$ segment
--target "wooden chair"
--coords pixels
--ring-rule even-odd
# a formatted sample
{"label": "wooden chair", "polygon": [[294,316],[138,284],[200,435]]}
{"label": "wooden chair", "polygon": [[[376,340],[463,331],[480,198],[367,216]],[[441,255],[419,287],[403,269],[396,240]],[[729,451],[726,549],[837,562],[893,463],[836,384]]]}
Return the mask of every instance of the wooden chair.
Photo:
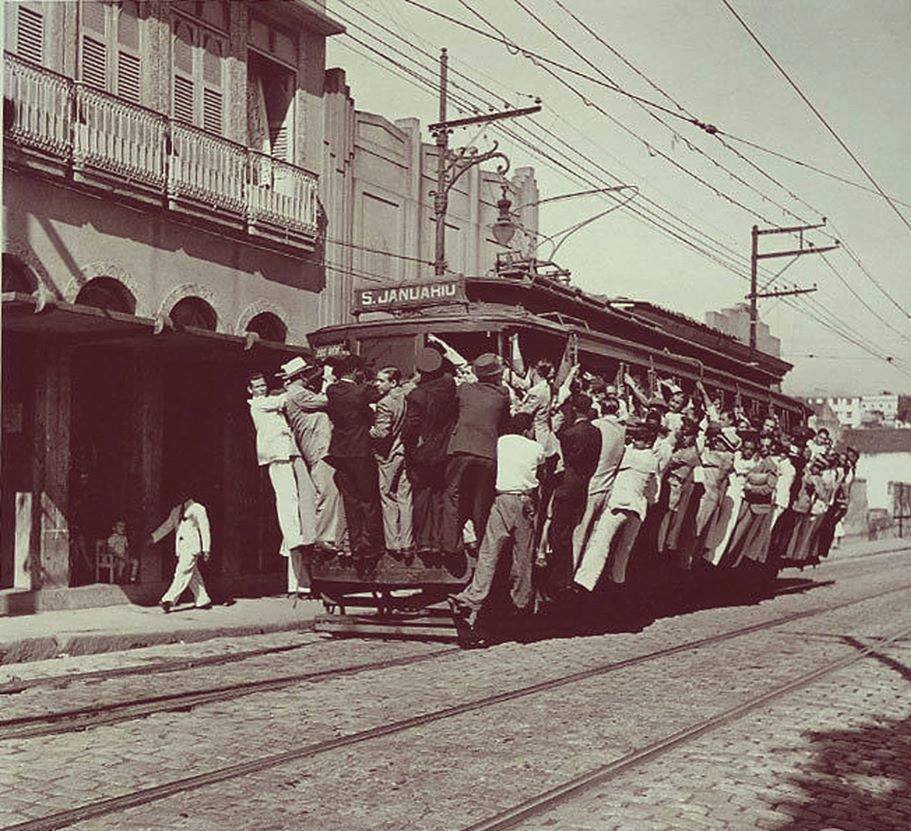
{"label": "wooden chair", "polygon": [[113,584],[116,580],[116,558],[108,550],[106,540],[101,539],[96,541],[95,552],[95,567],[96,583],[102,582],[101,577],[101,572],[107,568],[108,578],[107,582]]}

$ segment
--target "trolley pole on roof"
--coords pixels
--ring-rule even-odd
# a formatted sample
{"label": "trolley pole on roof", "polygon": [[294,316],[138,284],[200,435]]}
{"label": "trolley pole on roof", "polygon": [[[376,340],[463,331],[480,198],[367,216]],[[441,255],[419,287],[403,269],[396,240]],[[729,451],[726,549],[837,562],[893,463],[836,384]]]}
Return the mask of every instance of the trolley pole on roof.
{"label": "trolley pole on roof", "polygon": [[[506,155],[498,150],[498,143],[494,141],[492,149],[482,153],[475,147],[464,147],[450,152],[449,145],[449,135],[456,128],[487,123],[502,119],[534,114],[542,110],[537,98],[535,106],[451,120],[447,120],[448,90],[448,51],[443,47],[440,58],[439,105],[439,122],[429,125],[429,129],[435,140],[438,155],[436,189],[432,194],[434,198],[435,242],[434,271],[437,276],[445,275],[447,265],[445,257],[445,230],[449,191],[462,174],[473,167],[494,158],[501,159],[497,171],[503,177],[508,170],[510,163]],[[508,245],[516,229],[509,212],[511,204],[506,195],[506,186],[504,182],[502,198],[498,202],[499,216],[493,227],[494,236],[502,245]]]}
{"label": "trolley pole on roof", "polygon": [[[749,321],[749,343],[751,350],[755,350],[757,343],[758,299],[793,296],[816,292],[817,286],[770,291],[760,291],[758,287],[758,266],[759,260],[784,257],[796,258],[808,254],[821,254],[838,248],[840,244],[837,239],[831,246],[815,247],[811,242],[804,246],[803,232],[825,227],[826,221],[824,217],[820,224],[768,229],[761,229],[754,224],[751,233],[751,288],[747,298],[750,302]],[[799,249],[759,254],[759,236],[777,234],[784,233],[799,233]],[[768,282],[773,282],[778,275]]]}

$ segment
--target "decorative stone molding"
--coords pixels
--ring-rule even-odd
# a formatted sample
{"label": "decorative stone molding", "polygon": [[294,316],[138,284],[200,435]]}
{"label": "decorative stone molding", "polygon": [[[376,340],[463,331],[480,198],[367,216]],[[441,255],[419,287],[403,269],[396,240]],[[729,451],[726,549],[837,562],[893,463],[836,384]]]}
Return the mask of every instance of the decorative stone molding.
{"label": "decorative stone molding", "polygon": [[18,259],[31,270],[37,281],[38,285],[53,296],[60,298],[62,294],[41,262],[29,247],[17,239],[5,236],[3,246],[3,252]]}
{"label": "decorative stone molding", "polygon": [[245,335],[247,326],[253,318],[262,313],[270,313],[275,315],[284,325],[287,331],[290,332],[292,328],[288,316],[284,310],[276,304],[268,300],[260,299],[246,307],[238,317],[234,327],[234,333],[238,335]]}
{"label": "decorative stone molding", "polygon": [[136,304],[135,314],[141,316],[147,313],[147,298],[138,281],[119,264],[109,261],[95,261],[86,264],[80,268],[80,275],[69,280],[63,292],[63,297],[67,302],[74,303],[81,288],[93,278],[104,277],[115,280],[123,285],[130,293],[134,299]]}
{"label": "decorative stone molding", "polygon": [[215,293],[208,287],[198,283],[179,284],[171,289],[163,298],[156,311],[157,315],[167,316],[176,303],[185,298],[195,297],[205,301],[216,311],[216,324],[215,331],[224,332],[228,331],[224,328],[225,316],[224,311]]}

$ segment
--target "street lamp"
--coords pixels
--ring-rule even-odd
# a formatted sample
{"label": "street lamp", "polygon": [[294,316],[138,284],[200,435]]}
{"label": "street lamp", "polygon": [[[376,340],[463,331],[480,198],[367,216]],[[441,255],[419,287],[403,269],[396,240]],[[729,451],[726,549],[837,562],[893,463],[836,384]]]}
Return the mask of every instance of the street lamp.
{"label": "street lamp", "polygon": [[517,226],[513,219],[510,211],[511,207],[511,202],[507,196],[507,190],[504,184],[502,188],[501,198],[497,201],[498,217],[496,221],[492,226],[493,235],[497,243],[504,247],[508,247],[516,232]]}

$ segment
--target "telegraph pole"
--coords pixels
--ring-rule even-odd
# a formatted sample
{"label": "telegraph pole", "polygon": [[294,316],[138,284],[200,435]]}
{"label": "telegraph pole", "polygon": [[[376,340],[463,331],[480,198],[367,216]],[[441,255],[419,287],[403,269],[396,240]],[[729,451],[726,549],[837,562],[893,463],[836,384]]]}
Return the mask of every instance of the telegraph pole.
{"label": "telegraph pole", "polygon": [[502,163],[497,170],[502,176],[509,168],[509,159],[497,150],[498,144],[494,142],[493,149],[480,154],[475,147],[461,148],[453,154],[449,151],[448,136],[454,128],[486,123],[501,119],[533,114],[541,110],[540,104],[526,108],[502,111],[485,115],[475,116],[447,121],[448,52],[444,47],[440,56],[439,123],[429,125],[430,132],[434,136],[438,154],[436,189],[434,193],[435,241],[434,271],[437,276],[445,275],[447,263],[445,257],[445,227],[448,204],[448,193],[459,177],[469,169],[493,158],[499,158]]}
{"label": "telegraph pole", "polygon": [[[750,302],[749,343],[751,350],[756,350],[758,314],[758,299],[793,296],[815,292],[817,288],[815,284],[811,287],[767,292],[758,292],[758,265],[760,260],[785,257],[796,257],[808,254],[821,254],[838,248],[840,243],[837,239],[833,245],[816,248],[811,242],[804,246],[803,232],[824,227],[826,223],[823,217],[823,222],[815,225],[794,226],[785,228],[761,229],[754,224],[751,234],[751,290],[747,298]],[[800,247],[797,249],[759,254],[759,237],[764,235],[781,234],[784,233],[799,233]]]}

